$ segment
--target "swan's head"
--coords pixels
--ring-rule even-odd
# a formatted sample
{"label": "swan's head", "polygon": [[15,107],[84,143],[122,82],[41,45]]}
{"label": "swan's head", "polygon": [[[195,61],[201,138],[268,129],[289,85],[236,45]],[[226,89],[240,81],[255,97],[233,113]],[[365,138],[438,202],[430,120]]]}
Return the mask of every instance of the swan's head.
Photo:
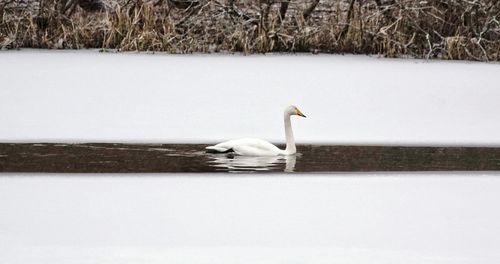
{"label": "swan's head", "polygon": [[285,114],[290,115],[297,115],[302,117],[306,117],[297,107],[292,105],[292,106],[287,107],[285,110]]}

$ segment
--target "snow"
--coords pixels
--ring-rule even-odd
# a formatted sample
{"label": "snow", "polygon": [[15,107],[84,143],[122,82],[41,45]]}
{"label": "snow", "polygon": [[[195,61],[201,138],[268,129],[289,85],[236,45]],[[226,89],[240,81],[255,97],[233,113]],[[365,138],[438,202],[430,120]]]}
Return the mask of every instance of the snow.
{"label": "snow", "polygon": [[500,259],[500,213],[498,209],[500,182],[500,173],[469,173],[421,173],[305,175],[274,175],[262,177],[187,174],[183,176],[140,174],[117,177],[121,175],[76,175],[4,174],[0,180],[0,263],[20,264],[35,263],[65,264],[70,263],[215,263],[424,263],[497,263]]}
{"label": "snow", "polygon": [[381,59],[363,56],[317,55],[259,55],[253,56],[231,55],[200,55],[130,54],[100,53],[96,51],[51,51],[23,50],[0,52],[0,141],[129,142],[211,142],[242,137],[257,137],[279,142],[284,142],[282,111],[286,105],[295,104],[307,115],[306,119],[294,118],[293,122],[297,143],[322,142],[342,144],[428,144],[453,145],[500,145],[500,113],[499,64],[411,60]]}
{"label": "snow", "polygon": [[[195,263],[356,263],[431,263],[498,263],[500,259],[500,214],[498,210],[500,173],[452,172],[448,173],[310,174],[252,176],[197,174],[85,174],[0,174],[0,263],[18,264],[39,263],[63,264],[118,263]],[[289,104],[296,104],[309,117],[292,121],[298,143],[317,142],[344,144],[500,145],[499,64],[410,60],[381,59],[363,56],[301,55],[194,55],[186,56],[159,54],[101,53],[94,51],[22,51],[0,51],[0,142],[50,141],[61,142],[211,142],[241,137],[259,137],[280,142],[284,141],[282,109]]]}

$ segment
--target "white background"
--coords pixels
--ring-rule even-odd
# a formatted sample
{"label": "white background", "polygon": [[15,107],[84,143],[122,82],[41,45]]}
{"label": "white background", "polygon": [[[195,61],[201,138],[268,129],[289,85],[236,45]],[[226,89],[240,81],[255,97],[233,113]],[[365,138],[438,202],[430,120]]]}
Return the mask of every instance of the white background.
{"label": "white background", "polygon": [[380,59],[363,56],[299,55],[284,56],[199,55],[190,56],[155,54],[105,54],[94,51],[40,51],[28,50],[0,52],[0,141],[54,141],[77,142],[85,141],[192,142],[212,142],[242,137],[257,137],[278,142],[284,142],[282,111],[286,105],[295,104],[307,115],[306,119],[294,118],[293,123],[297,142],[316,142],[358,144],[383,144],[500,145],[500,65],[483,63]]}
{"label": "white background", "polygon": [[269,175],[261,177],[199,175],[142,175],[115,177],[118,175],[73,175],[64,177],[51,175],[28,177],[3,175],[0,179],[0,263],[16,264],[39,263],[63,264],[72,263],[232,263],[371,263],[471,263],[498,263],[500,259],[500,214],[498,208],[500,197],[500,175],[479,173],[445,174],[394,174],[376,174],[291,175]]}
{"label": "white background", "polygon": [[[500,175],[496,173],[394,174],[269,175],[265,177],[196,175],[129,175],[123,178],[104,175],[34,175],[0,174],[0,263],[18,264],[39,263],[61,264],[74,263],[232,263],[472,263],[499,263],[500,227]],[[253,136],[283,142],[282,109],[290,104],[298,105],[309,118],[293,120],[297,143],[316,142],[358,144],[500,145],[500,64],[379,59],[362,56],[201,56],[144,55],[132,54],[101,54],[94,51],[27,51],[0,52],[0,142],[49,141],[79,142],[84,141],[129,142],[210,142],[239,137]]]}

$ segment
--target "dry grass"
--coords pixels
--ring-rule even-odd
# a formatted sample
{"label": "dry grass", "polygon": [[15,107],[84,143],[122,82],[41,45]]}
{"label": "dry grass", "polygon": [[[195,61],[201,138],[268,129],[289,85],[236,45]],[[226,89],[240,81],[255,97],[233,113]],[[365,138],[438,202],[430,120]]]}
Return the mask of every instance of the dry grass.
{"label": "dry grass", "polygon": [[[34,47],[39,48],[94,48],[148,51],[165,51],[173,53],[212,52],[235,52],[254,53],[277,52],[309,52],[378,54],[390,57],[413,57],[488,61],[500,59],[500,1],[494,0],[449,1],[439,0],[406,0],[370,1],[366,0],[320,1],[316,7],[313,0],[291,0],[284,14],[282,2],[261,1],[200,0],[191,6],[179,7],[174,0],[162,1],[132,1],[120,3],[108,3],[105,11],[91,12],[75,5],[63,12],[56,1],[43,4],[33,0],[20,1],[0,0],[0,48]],[[312,7],[311,14],[305,13]]]}

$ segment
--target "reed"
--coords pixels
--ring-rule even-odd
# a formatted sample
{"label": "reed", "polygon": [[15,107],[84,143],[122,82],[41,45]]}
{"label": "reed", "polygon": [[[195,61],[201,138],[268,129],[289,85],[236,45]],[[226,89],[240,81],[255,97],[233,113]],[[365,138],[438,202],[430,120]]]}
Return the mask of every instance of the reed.
{"label": "reed", "polygon": [[243,1],[227,0],[168,0],[113,2],[100,2],[96,0],[54,0],[0,0],[0,47],[4,49],[27,47],[33,48],[66,49],[97,48],[125,51],[164,51],[172,53],[211,52],[231,52],[256,53],[279,52],[349,53],[376,54],[389,57],[404,57],[491,61],[500,61],[500,1],[490,0],[463,1],[421,0],[388,0],[384,1],[352,0],[331,1],[305,0],[278,1],[262,0]]}

